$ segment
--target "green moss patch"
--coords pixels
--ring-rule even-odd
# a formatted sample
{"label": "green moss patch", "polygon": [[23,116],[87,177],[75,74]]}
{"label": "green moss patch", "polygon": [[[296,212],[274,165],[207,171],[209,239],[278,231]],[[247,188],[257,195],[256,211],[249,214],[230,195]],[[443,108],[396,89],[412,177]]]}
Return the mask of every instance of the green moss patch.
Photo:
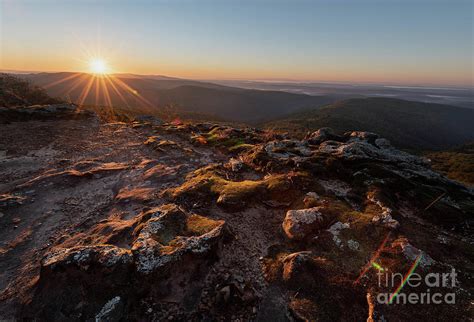
{"label": "green moss patch", "polygon": [[[207,168],[199,170],[193,173],[184,184],[170,191],[171,196],[175,198],[183,197],[204,200],[211,198],[217,198],[217,204],[225,207],[240,208],[252,201],[257,200],[263,200],[292,201],[301,193],[298,188],[297,179],[291,178],[286,174],[282,174],[272,175],[260,180],[251,180],[233,181],[225,179],[216,171]],[[304,178],[306,173],[295,173],[292,177]]]}

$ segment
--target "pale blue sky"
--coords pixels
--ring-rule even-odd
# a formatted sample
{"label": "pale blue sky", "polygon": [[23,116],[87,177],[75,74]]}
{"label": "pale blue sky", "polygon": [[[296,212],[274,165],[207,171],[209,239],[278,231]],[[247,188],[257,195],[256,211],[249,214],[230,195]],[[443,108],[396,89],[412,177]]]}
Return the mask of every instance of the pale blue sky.
{"label": "pale blue sky", "polygon": [[114,71],[147,74],[167,74],[173,76],[196,78],[286,79],[461,85],[473,85],[473,1],[341,1],[305,1],[301,0],[285,1],[107,1],[44,1],[0,0],[1,39],[0,68],[30,70],[87,70],[88,53],[105,58]]}

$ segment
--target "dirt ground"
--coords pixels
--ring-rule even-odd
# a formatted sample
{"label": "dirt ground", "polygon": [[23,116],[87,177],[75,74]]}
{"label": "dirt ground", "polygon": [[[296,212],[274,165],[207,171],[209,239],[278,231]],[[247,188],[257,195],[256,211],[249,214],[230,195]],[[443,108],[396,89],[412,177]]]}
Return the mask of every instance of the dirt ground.
{"label": "dirt ground", "polygon": [[[143,144],[152,133],[149,128],[135,128],[123,123],[103,123],[87,120],[52,120],[20,122],[2,125],[0,131],[0,195],[8,196],[10,204],[0,210],[0,318],[15,317],[18,299],[26,300],[32,295],[27,293],[38,279],[41,259],[51,248],[88,230],[104,220],[131,220],[142,211],[164,203],[161,193],[166,189],[180,185],[189,173],[208,164],[227,162],[229,158],[216,149],[195,146],[178,134],[162,134],[160,138],[174,143],[160,151]],[[278,231],[285,212],[256,207],[239,212],[227,213],[216,206],[202,210],[196,205],[195,213],[211,218],[225,220],[234,237],[213,267],[216,274],[210,274],[208,284],[215,284],[213,277],[229,274],[238,278],[251,276],[260,296],[266,296],[265,292],[277,292],[271,289],[266,291],[261,268],[261,260],[269,246],[281,237],[273,232]],[[268,314],[285,319],[286,307],[272,307],[273,303],[269,303],[269,307],[259,313],[264,320]]]}

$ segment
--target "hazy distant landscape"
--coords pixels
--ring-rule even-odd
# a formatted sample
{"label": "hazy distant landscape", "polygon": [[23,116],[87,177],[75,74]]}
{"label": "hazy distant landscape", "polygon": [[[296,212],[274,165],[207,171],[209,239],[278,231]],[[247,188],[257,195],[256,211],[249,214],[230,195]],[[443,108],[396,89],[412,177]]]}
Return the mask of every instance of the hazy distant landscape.
{"label": "hazy distant landscape", "polygon": [[315,95],[339,95],[353,97],[382,97],[403,99],[423,102],[427,102],[459,106],[461,107],[474,108],[474,89],[471,87],[443,87],[424,85],[413,86],[407,85],[360,84],[328,83],[302,82],[294,81],[290,82],[278,81],[228,81],[216,80],[215,83],[230,86],[234,86],[243,88],[269,90],[276,90],[302,94]]}
{"label": "hazy distant landscape", "polygon": [[[17,74],[17,76],[45,89],[50,96],[55,97],[81,105],[92,105],[125,109],[135,113],[163,115],[164,111],[172,111],[175,116],[217,120],[228,122],[246,123],[301,135],[309,131],[313,131],[323,127],[330,127],[340,133],[352,130],[377,132],[389,139],[398,147],[431,150],[444,149],[468,143],[474,140],[474,111],[472,89],[447,89],[418,87],[356,86],[352,85],[259,83],[251,82],[227,82],[223,81],[219,84],[161,76],[145,76],[124,74],[96,77],[88,74],[60,73]],[[449,100],[432,93],[458,95],[459,100]],[[375,90],[384,94],[374,95]],[[451,105],[445,104],[447,100]]]}
{"label": "hazy distant landscape", "polygon": [[[89,74],[59,73],[20,74],[18,75],[34,84],[45,88],[52,97],[59,97],[79,104],[122,107],[121,108],[143,109],[152,112],[171,105],[177,112],[190,112],[207,115],[211,117],[227,121],[248,122],[255,122],[301,110],[305,108],[318,107],[335,101],[343,96],[336,96],[326,95],[315,96],[277,91],[265,91],[225,86],[212,83],[158,76],[153,77],[134,75],[114,75],[110,78],[102,77],[95,77]],[[108,102],[107,94],[110,98],[110,102]]]}

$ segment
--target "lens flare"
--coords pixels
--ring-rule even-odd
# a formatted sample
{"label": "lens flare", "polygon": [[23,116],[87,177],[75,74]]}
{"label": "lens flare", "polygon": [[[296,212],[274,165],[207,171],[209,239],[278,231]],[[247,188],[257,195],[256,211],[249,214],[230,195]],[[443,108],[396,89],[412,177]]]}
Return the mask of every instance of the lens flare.
{"label": "lens flare", "polygon": [[402,281],[397,289],[392,294],[389,299],[388,304],[392,304],[394,302],[393,301],[400,292],[407,282],[416,269],[420,262],[422,258],[422,254],[420,253],[417,257]]}

